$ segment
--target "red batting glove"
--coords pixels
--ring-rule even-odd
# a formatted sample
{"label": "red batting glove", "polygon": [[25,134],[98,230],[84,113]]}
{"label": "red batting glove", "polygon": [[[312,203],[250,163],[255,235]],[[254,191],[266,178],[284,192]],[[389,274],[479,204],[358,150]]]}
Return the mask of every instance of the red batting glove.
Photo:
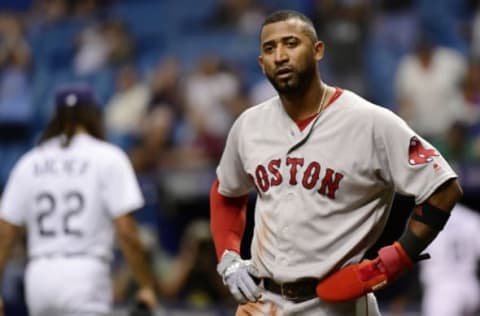
{"label": "red batting glove", "polygon": [[333,302],[340,302],[355,299],[369,292],[375,291],[382,288],[408,270],[413,267],[413,261],[409,258],[400,244],[396,241],[393,245],[387,246],[380,249],[378,253],[378,257],[373,260],[368,260],[348,266],[332,274],[324,279],[317,285],[316,290],[317,295],[323,300]]}

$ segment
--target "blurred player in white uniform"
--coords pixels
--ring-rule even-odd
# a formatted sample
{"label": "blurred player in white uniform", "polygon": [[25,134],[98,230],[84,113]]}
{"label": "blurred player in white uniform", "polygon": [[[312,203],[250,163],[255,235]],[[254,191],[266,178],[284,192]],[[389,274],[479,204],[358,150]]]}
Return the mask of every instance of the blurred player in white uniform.
{"label": "blurred player in white uniform", "polygon": [[[454,172],[432,146],[413,131],[397,116],[388,110],[370,103],[352,92],[328,86],[320,80],[318,63],[323,57],[324,45],[318,38],[309,18],[295,11],[278,11],[266,18],[261,30],[259,63],[264,73],[278,92],[278,96],[245,111],[232,126],[217,172],[217,180],[211,188],[211,227],[219,261],[217,269],[232,294],[240,304],[236,315],[378,316],[380,312],[372,292],[390,283],[424,257],[421,253],[447,222],[450,211],[462,193]],[[380,236],[387,220],[395,191],[414,197],[417,205],[402,236],[393,244],[380,249],[377,258],[361,262],[365,253]],[[240,258],[240,245],[245,225],[245,212],[247,193],[256,188],[257,196],[251,261]]]}
{"label": "blurred player in white uniform", "polygon": [[103,127],[101,114],[92,92],[88,87],[71,86],[57,91],[55,113],[41,137],[38,145],[23,156],[14,166],[5,188],[0,205],[0,277],[3,272],[7,258],[21,227],[25,227],[27,232],[28,263],[25,276],[27,305],[31,316],[90,315],[109,315],[112,307],[112,294],[110,268],[115,231],[122,251],[139,284],[137,299],[152,308],[156,305],[153,275],[149,266],[131,212],[141,207],[144,202],[139,186],[127,156],[118,148],[103,141]]}
{"label": "blurred player in white uniform", "polygon": [[431,259],[423,261],[420,266],[420,279],[423,286],[424,294],[422,304],[422,316],[480,316],[480,281],[477,277],[477,268],[480,261],[480,239],[478,235],[480,231],[480,215],[476,212],[461,204],[457,204],[448,223],[442,232],[434,242],[425,250],[431,255]]}

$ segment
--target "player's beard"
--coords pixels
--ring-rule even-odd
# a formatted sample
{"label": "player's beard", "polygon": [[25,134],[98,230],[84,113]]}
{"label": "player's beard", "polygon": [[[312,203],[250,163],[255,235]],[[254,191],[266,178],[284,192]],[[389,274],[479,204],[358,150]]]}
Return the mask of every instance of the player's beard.
{"label": "player's beard", "polygon": [[267,75],[268,80],[269,80],[279,94],[288,95],[297,95],[302,93],[307,90],[315,76],[316,68],[314,63],[310,63],[302,70],[292,69],[292,75],[288,78],[279,78],[275,75]]}

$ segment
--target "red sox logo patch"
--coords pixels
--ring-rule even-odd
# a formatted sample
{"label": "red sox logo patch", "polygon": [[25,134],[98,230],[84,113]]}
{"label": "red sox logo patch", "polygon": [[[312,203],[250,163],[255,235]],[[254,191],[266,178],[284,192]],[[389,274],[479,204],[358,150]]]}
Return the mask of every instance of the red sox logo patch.
{"label": "red sox logo patch", "polygon": [[439,156],[435,149],[426,149],[417,137],[413,136],[410,140],[409,149],[409,165],[416,165],[428,163],[432,161],[434,156]]}

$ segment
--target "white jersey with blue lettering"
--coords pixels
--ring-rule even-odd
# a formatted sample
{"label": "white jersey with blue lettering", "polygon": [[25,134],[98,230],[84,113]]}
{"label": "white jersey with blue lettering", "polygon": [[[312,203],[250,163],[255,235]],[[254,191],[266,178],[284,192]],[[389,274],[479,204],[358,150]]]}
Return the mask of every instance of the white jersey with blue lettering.
{"label": "white jersey with blue lettering", "polygon": [[378,239],[386,223],[395,192],[415,197],[416,204],[424,202],[439,186],[449,179],[457,177],[448,164],[429,143],[416,134],[404,121],[387,109],[372,104],[350,91],[336,88],[337,98],[332,102],[302,131],[285,111],[278,96],[245,111],[232,126],[217,172],[220,185],[218,190],[223,196],[232,197],[244,195],[254,188],[257,192],[254,235],[251,248],[253,264],[258,268],[260,277],[272,278],[278,282],[291,282],[306,277],[321,278],[334,270],[362,259],[366,250]]}
{"label": "white jersey with blue lettering", "polygon": [[113,219],[139,208],[143,205],[143,198],[131,165],[125,153],[115,146],[96,139],[86,134],[76,134],[67,148],[61,148],[60,138],[54,138],[34,148],[24,155],[14,167],[5,188],[0,207],[0,216],[9,223],[27,228],[29,258],[48,256],[86,254],[103,259],[111,260],[114,235]]}

